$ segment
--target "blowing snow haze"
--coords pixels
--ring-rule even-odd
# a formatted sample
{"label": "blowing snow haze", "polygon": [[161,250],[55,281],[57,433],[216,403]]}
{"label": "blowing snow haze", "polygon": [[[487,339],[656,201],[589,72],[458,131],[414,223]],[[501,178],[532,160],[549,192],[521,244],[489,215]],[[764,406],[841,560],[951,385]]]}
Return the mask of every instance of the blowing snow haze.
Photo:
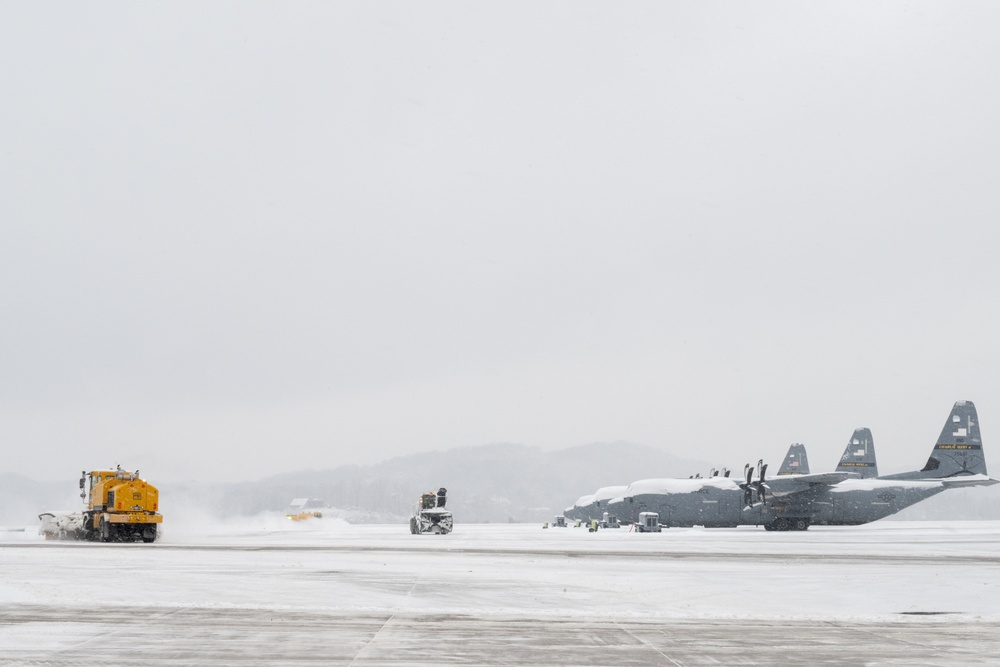
{"label": "blowing snow haze", "polygon": [[815,470],[831,470],[854,427],[871,427],[884,472],[918,468],[955,400],[977,402],[987,444],[1000,437],[1000,357],[997,351],[1000,89],[990,83],[1000,56],[1000,7],[992,3],[642,3],[613,8],[598,3],[250,4],[178,2],[165,7],[0,5],[0,123],[0,327],[0,470],[43,480],[75,479],[81,470],[118,464],[158,480],[248,480],[288,471],[370,463],[426,451],[507,442],[556,450],[588,443],[626,441],[732,467],[762,457],[776,464],[792,441],[806,443]]}

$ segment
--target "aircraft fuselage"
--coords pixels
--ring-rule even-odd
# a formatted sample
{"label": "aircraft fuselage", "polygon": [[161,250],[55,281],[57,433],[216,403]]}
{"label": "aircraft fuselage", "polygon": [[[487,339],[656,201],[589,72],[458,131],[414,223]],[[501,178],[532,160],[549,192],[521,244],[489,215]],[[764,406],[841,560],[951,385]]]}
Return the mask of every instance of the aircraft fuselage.
{"label": "aircraft fuselage", "polygon": [[[909,506],[939,493],[945,489],[945,485],[937,481],[893,481],[874,479],[861,480],[849,479],[833,485],[818,484],[797,492],[769,497],[766,502],[747,507],[744,501],[744,491],[736,481],[727,479],[647,480],[611,510],[625,520],[635,521],[640,512],[658,512],[661,525],[672,527],[704,526],[709,527],[731,527],[747,525],[805,527],[809,525],[857,525],[867,523],[892,515]],[[662,489],[643,488],[655,486],[658,480]]]}

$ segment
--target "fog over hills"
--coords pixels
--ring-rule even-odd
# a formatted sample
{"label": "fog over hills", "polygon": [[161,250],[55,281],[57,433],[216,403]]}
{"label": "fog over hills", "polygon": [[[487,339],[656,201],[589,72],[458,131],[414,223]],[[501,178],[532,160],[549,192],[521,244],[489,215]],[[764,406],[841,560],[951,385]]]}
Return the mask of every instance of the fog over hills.
{"label": "fog over hills", "polygon": [[[447,487],[450,507],[458,523],[509,522],[538,522],[550,520],[581,497],[602,487],[657,477],[687,477],[724,464],[681,458],[659,449],[623,442],[588,444],[558,451],[545,451],[538,447],[516,444],[495,444],[428,452],[393,458],[377,464],[285,473],[247,482],[209,484],[201,483],[159,483],[152,473],[146,479],[160,487],[161,503],[166,523],[201,514],[227,518],[283,511],[293,498],[314,498],[351,523],[405,523],[419,494]],[[81,509],[77,481],[37,482],[25,476],[7,473],[0,475],[0,525],[35,525],[40,511]],[[1000,519],[1000,485],[992,487],[950,490],[895,515],[900,519]],[[725,462],[738,471],[736,462]]]}
{"label": "fog over hills", "polygon": [[0,473],[0,525],[24,525],[38,524],[37,515],[44,510],[77,510],[82,508],[77,480],[40,482],[15,473]]}
{"label": "fog over hills", "polygon": [[[512,522],[549,520],[580,497],[609,484],[626,484],[636,479],[664,476],[687,476],[710,468],[705,462],[683,459],[658,449],[623,442],[590,444],[552,452],[528,445],[496,444],[427,452],[390,459],[379,464],[283,474],[252,482],[236,483],[217,488],[218,495],[211,501],[224,516],[283,509],[293,497],[317,498],[348,513],[347,518],[353,521],[405,521],[420,493],[447,488],[450,508],[459,522]],[[181,493],[197,497],[199,490],[185,487]]]}

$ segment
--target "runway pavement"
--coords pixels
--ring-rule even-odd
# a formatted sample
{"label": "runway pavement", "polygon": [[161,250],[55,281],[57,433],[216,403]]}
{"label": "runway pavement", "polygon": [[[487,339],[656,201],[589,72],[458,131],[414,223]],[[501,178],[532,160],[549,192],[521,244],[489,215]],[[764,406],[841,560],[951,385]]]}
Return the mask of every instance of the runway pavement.
{"label": "runway pavement", "polygon": [[[416,665],[675,665],[1000,665],[1000,649],[993,626],[937,619],[870,623],[739,620],[595,621],[412,614],[353,614],[273,609],[237,609],[128,607],[85,613],[60,607],[14,606],[0,611],[0,628],[8,637],[0,665],[56,665],[139,664],[155,667],[190,665]],[[10,635],[20,637],[19,647],[10,647]]]}
{"label": "runway pavement", "polygon": [[404,535],[405,527],[349,527],[336,531],[297,531],[208,535],[145,546],[0,541],[0,665],[445,665],[1000,665],[1000,560],[1000,524],[971,522],[961,525],[892,525],[780,535],[755,531],[673,530],[660,535],[542,531],[536,526],[464,526],[462,532],[441,538]]}

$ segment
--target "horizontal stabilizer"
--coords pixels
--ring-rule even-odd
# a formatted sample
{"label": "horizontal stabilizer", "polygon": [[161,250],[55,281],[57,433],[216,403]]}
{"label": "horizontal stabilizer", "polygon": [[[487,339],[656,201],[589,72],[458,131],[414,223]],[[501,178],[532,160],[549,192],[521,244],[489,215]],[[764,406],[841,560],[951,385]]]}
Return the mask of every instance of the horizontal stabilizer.
{"label": "horizontal stabilizer", "polygon": [[984,475],[972,475],[966,476],[939,479],[934,481],[939,481],[947,487],[982,486],[988,486],[1000,483],[1000,480],[994,479]]}

